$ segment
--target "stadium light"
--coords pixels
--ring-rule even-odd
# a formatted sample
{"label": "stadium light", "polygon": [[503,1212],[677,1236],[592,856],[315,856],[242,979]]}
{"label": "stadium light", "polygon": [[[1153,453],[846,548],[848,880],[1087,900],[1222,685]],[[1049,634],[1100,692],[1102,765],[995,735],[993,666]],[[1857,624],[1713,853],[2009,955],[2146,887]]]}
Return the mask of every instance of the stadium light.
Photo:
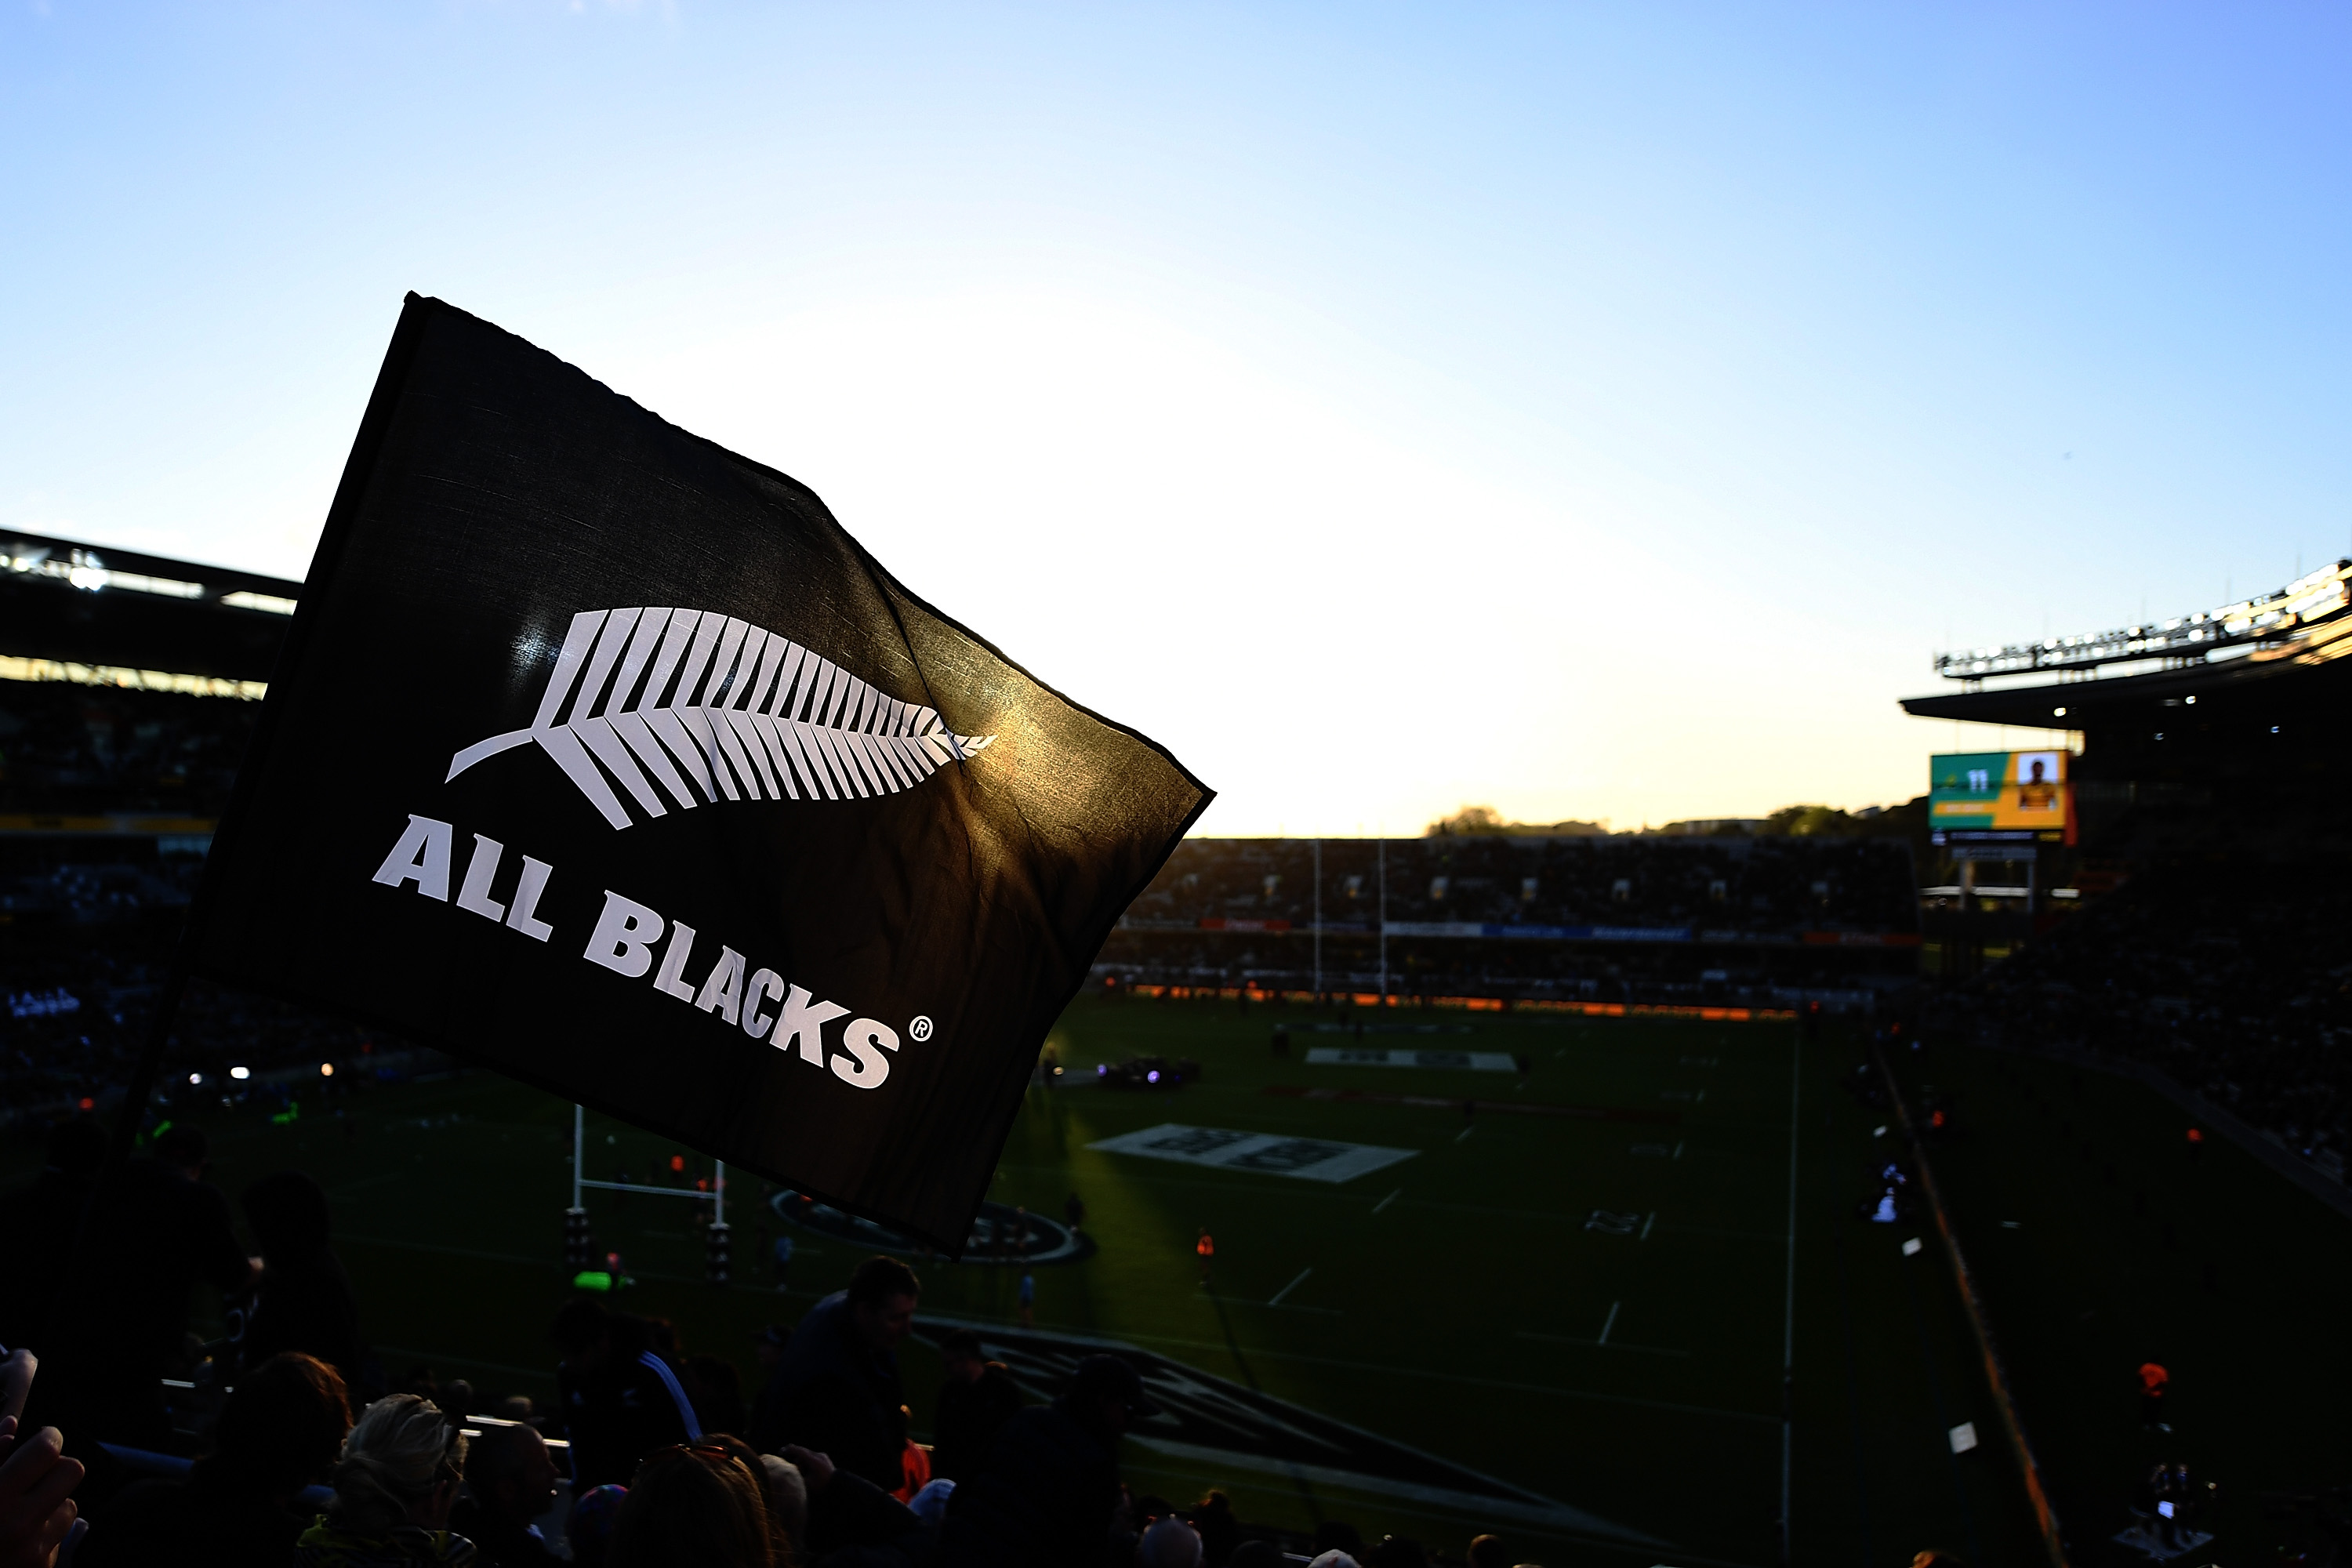
{"label": "stadium light", "polygon": [[2346,558],[2306,574],[2270,594],[2173,619],[2028,643],[1937,654],[1934,658],[1937,673],[1949,679],[1970,679],[2055,668],[2089,668],[2107,664],[2148,659],[2203,664],[2219,649],[2291,641],[2318,623],[2334,620],[2352,609],[2352,558]]}
{"label": "stadium light", "polygon": [[242,1081],[250,1079],[250,1070],[245,1066],[233,1066],[230,1070],[229,1076],[234,1079]]}
{"label": "stadium light", "polygon": [[335,1071],[332,1062],[320,1063],[320,1072],[322,1077],[332,1077]]}
{"label": "stadium light", "polygon": [[192,1085],[200,1085],[202,1081],[202,1073],[192,1072],[188,1078],[188,1082]]}

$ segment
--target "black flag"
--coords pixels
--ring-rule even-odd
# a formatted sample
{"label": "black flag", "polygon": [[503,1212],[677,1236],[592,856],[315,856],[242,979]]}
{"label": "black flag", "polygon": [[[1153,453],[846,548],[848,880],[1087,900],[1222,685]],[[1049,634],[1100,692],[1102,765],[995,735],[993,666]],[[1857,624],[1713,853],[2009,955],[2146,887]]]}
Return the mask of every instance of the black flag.
{"label": "black flag", "polygon": [[304,1000],[434,1044],[949,1247],[960,1250],[1044,1038],[1116,921],[1208,802],[1211,793],[1156,744],[1066,700],[899,584],[794,480],[678,429],[530,344],[444,303],[410,295],[319,546],[236,798],[221,826],[188,937],[194,973]]}

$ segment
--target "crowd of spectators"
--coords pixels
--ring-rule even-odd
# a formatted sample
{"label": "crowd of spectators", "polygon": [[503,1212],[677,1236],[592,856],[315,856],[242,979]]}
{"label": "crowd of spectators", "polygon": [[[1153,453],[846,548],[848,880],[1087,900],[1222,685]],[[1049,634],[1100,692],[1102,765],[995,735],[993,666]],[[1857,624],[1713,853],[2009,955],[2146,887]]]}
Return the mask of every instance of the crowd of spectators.
{"label": "crowd of spectators", "polygon": [[2276,1138],[2340,1181],[2352,1132],[2352,896],[2327,868],[2305,865],[2284,874],[2249,876],[2242,862],[2185,858],[2148,868],[1938,1002],[1945,1026],[2015,1047],[2079,1050],[2151,1066]]}
{"label": "crowd of spectators", "polygon": [[1314,988],[1318,944],[1321,988],[1412,995],[1512,995],[1591,1001],[1775,1006],[1821,999],[1841,1004],[1908,984],[1916,974],[1917,903],[1907,842],[1898,837],[1596,836],[1517,838],[1497,835],[1444,835],[1402,841],[1322,840],[1318,942],[1318,845],[1305,839],[1187,840],[1128,912],[1101,953],[1097,971],[1129,983]]}
{"label": "crowd of spectators", "polygon": [[1329,927],[1390,922],[1459,922],[1507,925],[1694,927],[1747,933],[1915,931],[1916,897],[1908,846],[1903,839],[1809,837],[1709,837],[1633,835],[1517,838],[1496,835],[1443,835],[1401,840],[1297,839],[1186,839],[1129,911],[1128,922],[1198,926],[1202,920],[1281,921],[1303,928],[1318,918],[1317,857],[1320,854],[1320,919]]}
{"label": "crowd of spectators", "polygon": [[[127,1078],[145,1036],[167,963],[163,942],[118,932],[102,941],[14,937],[0,952],[0,1121],[29,1116],[42,1119],[100,1107]],[[175,1018],[172,1055],[184,1067],[160,1090],[164,1108],[217,1106],[225,1100],[265,1098],[278,1104],[312,1104],[365,1088],[382,1075],[408,1071],[420,1057],[404,1043],[261,995],[197,983],[191,986]]]}
{"label": "crowd of spectators", "polygon": [[[1038,1405],[969,1331],[944,1336],[935,1446],[917,1443],[897,1353],[914,1328],[921,1282],[907,1262],[874,1256],[792,1328],[769,1331],[764,1383],[748,1408],[725,1364],[680,1354],[674,1327],[576,1297],[552,1321],[556,1398],[487,1400],[420,1373],[385,1390],[360,1349],[356,1300],[334,1255],[326,1195],[298,1171],[261,1177],[237,1198],[262,1253],[249,1258],[236,1240],[228,1198],[208,1184],[204,1136],[184,1124],[164,1131],[116,1182],[100,1179],[104,1141],[94,1121],[75,1118],[53,1130],[47,1168],[31,1185],[0,1196],[0,1330],[15,1352],[0,1367],[0,1563],[95,1567],[163,1563],[246,1568],[542,1568],[562,1562],[620,1568],[1433,1568],[1440,1558],[1399,1536],[1368,1546],[1347,1525],[1328,1523],[1312,1543],[1245,1525],[1218,1490],[1185,1509],[1122,1483],[1120,1436],[1159,1408],[1136,1368],[1113,1354],[1089,1354]],[[186,1335],[190,1286],[201,1279],[236,1303],[229,1339],[197,1346]],[[194,1435],[166,1399],[173,1386],[215,1394],[193,1464],[175,1459]],[[1473,1568],[1511,1568],[1500,1538],[1479,1536],[1465,1553]],[[83,1228],[116,1240],[68,1267]]]}
{"label": "crowd of spectators", "polygon": [[230,699],[54,682],[0,682],[0,815],[151,813],[215,819],[222,813],[259,710],[259,704]]}

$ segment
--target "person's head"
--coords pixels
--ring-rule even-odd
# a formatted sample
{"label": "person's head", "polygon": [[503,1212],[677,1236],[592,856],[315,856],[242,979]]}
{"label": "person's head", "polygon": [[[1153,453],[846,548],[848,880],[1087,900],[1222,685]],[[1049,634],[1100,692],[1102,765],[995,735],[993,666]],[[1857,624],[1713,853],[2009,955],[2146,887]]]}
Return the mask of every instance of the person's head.
{"label": "person's head", "polygon": [[600,1304],[587,1296],[576,1296],[558,1311],[549,1334],[566,1364],[581,1370],[592,1369],[603,1363],[610,1336],[610,1317]]}
{"label": "person's head", "polygon": [[920,1285],[913,1270],[900,1259],[877,1255],[859,1264],[847,1288],[847,1301],[858,1335],[877,1352],[894,1350],[910,1332]]}
{"label": "person's head", "polygon": [[558,1471],[539,1432],[527,1426],[488,1427],[470,1442],[464,1464],[464,1477],[483,1516],[504,1526],[525,1525],[544,1512],[557,1488]]}
{"label": "person's head", "polygon": [[333,1469],[352,1423],[344,1383],[333,1368],[308,1354],[281,1352],[240,1378],[224,1405],[215,1435],[215,1452],[205,1464],[222,1468],[238,1483],[274,1498],[289,1498],[304,1488],[324,1480]]}
{"label": "person's head", "polygon": [[96,1176],[104,1160],[107,1140],[102,1127],[91,1117],[79,1116],[54,1125],[47,1139],[47,1168],[76,1181],[86,1181]]}
{"label": "person's head", "polygon": [[262,1177],[245,1189],[240,1203],[265,1259],[274,1265],[313,1257],[329,1247],[331,1223],[330,1207],[325,1193],[312,1177],[290,1169]]}
{"label": "person's head", "polygon": [[1356,1559],[1348,1552],[1336,1547],[1318,1553],[1310,1563],[1307,1568],[1360,1568]]}
{"label": "person's head", "polygon": [[1200,1568],[1203,1546],[1197,1531],[1182,1520],[1171,1516],[1157,1519],[1143,1533],[1136,1552],[1137,1568]]}
{"label": "person's head", "polygon": [[940,1342],[940,1352],[946,1375],[951,1380],[967,1384],[974,1383],[982,1376],[985,1367],[985,1359],[981,1342],[976,1332],[968,1329],[956,1329],[946,1335]]}
{"label": "person's head", "polygon": [[614,1519],[626,1495],[626,1488],[607,1483],[592,1489],[576,1499],[566,1524],[566,1538],[572,1552],[572,1561],[582,1568],[605,1568],[613,1537]]}
{"label": "person's head", "polygon": [[1513,1568],[1514,1559],[1501,1537],[1487,1533],[1476,1536],[1469,1544],[1465,1556],[1467,1568]]}
{"label": "person's head", "polygon": [[1158,1415],[1160,1407],[1146,1395],[1139,1376],[1127,1361],[1107,1353],[1086,1356],[1079,1363],[1073,1384],[1064,1396],[1073,1415],[1102,1434],[1114,1436],[1127,1431],[1134,1417]]}
{"label": "person's head", "polygon": [[678,1446],[656,1450],[642,1462],[616,1514],[607,1568],[778,1568],[778,1537],[765,1505],[761,1486],[740,1461],[719,1447]]}
{"label": "person's head", "polygon": [[153,1139],[151,1146],[157,1160],[194,1180],[200,1177],[208,1162],[208,1141],[201,1129],[173,1123]]}
{"label": "person's head", "polygon": [[331,1480],[336,1496],[330,1511],[337,1526],[357,1534],[377,1535],[404,1523],[432,1530],[444,1529],[465,1465],[467,1443],[461,1430],[436,1405],[415,1394],[396,1393],[368,1405],[348,1436]]}
{"label": "person's head", "polygon": [[776,1455],[761,1455],[759,1458],[764,1479],[764,1488],[772,1521],[797,1552],[805,1545],[809,1506],[806,1480],[798,1467]]}
{"label": "person's head", "polygon": [[1961,1560],[1949,1553],[1932,1549],[1916,1553],[1910,1568],[1964,1568]]}
{"label": "person's head", "polygon": [[779,1326],[770,1325],[760,1330],[753,1336],[754,1351],[759,1364],[764,1370],[772,1370],[779,1362],[789,1337],[789,1331]]}

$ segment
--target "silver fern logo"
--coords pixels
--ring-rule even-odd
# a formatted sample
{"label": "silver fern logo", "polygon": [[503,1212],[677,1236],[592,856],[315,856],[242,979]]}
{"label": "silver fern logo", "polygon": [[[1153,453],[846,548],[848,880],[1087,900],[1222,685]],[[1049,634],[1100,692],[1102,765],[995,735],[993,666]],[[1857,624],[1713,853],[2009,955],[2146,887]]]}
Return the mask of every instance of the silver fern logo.
{"label": "silver fern logo", "polygon": [[502,751],[537,743],[617,830],[637,820],[606,779],[616,779],[646,819],[721,801],[866,798],[915,788],[947,763],[974,756],[996,737],[956,735],[931,709],[898,701],[792,640],[735,618],[686,608],[631,607],[581,612],[574,616],[531,725],[476,742],[453,755],[447,780]]}

